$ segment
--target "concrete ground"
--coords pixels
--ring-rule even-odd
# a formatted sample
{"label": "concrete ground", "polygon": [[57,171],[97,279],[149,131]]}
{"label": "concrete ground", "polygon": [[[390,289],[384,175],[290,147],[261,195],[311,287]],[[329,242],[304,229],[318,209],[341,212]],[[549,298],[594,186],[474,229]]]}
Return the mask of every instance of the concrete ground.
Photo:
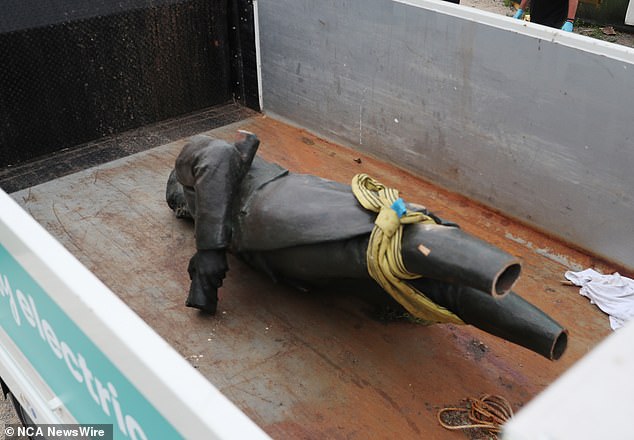
{"label": "concrete ground", "polygon": [[[5,440],[5,433],[4,426],[7,424],[19,424],[20,422],[15,411],[10,398],[7,399],[3,398],[0,401],[0,440]],[[22,440],[26,440],[26,437],[13,437],[13,439]]]}
{"label": "concrete ground", "polygon": [[[575,25],[574,33],[629,47],[634,47],[634,34],[614,29],[612,26],[603,26],[599,24],[593,24],[577,22]],[[477,9],[502,15],[512,17],[516,11],[515,3],[503,0],[461,0],[460,5],[467,7],[472,7]],[[509,2],[513,5],[508,6]]]}

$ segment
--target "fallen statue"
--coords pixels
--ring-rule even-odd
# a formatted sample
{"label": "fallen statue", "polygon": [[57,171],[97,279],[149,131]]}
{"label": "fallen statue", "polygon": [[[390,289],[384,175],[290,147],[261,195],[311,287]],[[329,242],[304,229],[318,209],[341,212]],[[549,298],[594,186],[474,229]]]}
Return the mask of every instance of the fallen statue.
{"label": "fallen statue", "polygon": [[217,292],[228,269],[226,255],[227,251],[275,279],[306,285],[349,279],[361,289],[373,279],[415,319],[428,323],[450,322],[471,324],[487,332],[532,350],[550,359],[559,359],[567,346],[567,331],[545,314],[510,290],[522,271],[518,260],[507,253],[462,231],[456,224],[441,219],[422,206],[403,202],[396,191],[385,187],[366,175],[356,175],[350,187],[311,175],[296,174],[255,156],[260,141],[253,133],[241,132],[234,144],[204,136],[194,136],[183,148],[168,179],[166,195],[168,205],[178,218],[193,218],[197,251],[188,266],[191,283],[186,305],[214,314],[217,306]]}

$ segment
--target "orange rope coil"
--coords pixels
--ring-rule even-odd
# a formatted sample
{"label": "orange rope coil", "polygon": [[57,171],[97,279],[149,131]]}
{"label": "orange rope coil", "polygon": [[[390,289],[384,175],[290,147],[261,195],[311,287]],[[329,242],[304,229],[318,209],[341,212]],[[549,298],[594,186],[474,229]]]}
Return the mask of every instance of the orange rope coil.
{"label": "orange rope coil", "polygon": [[[441,409],[437,415],[437,419],[441,426],[450,430],[481,429],[486,429],[492,434],[501,432],[501,426],[513,416],[513,411],[509,402],[503,396],[485,394],[477,398],[467,397],[467,408],[448,407]],[[442,420],[442,413],[453,412],[467,413],[468,419],[470,423],[455,425],[451,425]]]}

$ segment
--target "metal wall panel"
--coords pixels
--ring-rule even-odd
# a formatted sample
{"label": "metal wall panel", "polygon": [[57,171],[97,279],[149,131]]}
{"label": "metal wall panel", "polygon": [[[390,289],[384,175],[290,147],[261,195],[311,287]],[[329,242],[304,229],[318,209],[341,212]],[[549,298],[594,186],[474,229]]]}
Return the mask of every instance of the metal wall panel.
{"label": "metal wall panel", "polygon": [[259,9],[264,109],[311,130],[392,162],[626,267],[634,268],[634,203],[631,196],[634,185],[634,117],[631,105],[634,100],[634,50],[460,6],[431,0],[410,1],[374,0],[354,1],[260,0]]}

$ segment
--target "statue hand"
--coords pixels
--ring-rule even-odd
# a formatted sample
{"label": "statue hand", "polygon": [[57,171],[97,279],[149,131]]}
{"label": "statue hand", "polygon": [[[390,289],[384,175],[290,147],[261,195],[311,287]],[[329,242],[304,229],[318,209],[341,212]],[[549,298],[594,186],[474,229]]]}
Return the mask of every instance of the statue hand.
{"label": "statue hand", "polygon": [[217,289],[221,286],[228,267],[224,250],[198,250],[194,256],[190,259],[188,270],[191,281],[189,295],[186,301],[186,306],[197,308],[203,311],[213,314],[216,312],[218,298],[217,297]]}

